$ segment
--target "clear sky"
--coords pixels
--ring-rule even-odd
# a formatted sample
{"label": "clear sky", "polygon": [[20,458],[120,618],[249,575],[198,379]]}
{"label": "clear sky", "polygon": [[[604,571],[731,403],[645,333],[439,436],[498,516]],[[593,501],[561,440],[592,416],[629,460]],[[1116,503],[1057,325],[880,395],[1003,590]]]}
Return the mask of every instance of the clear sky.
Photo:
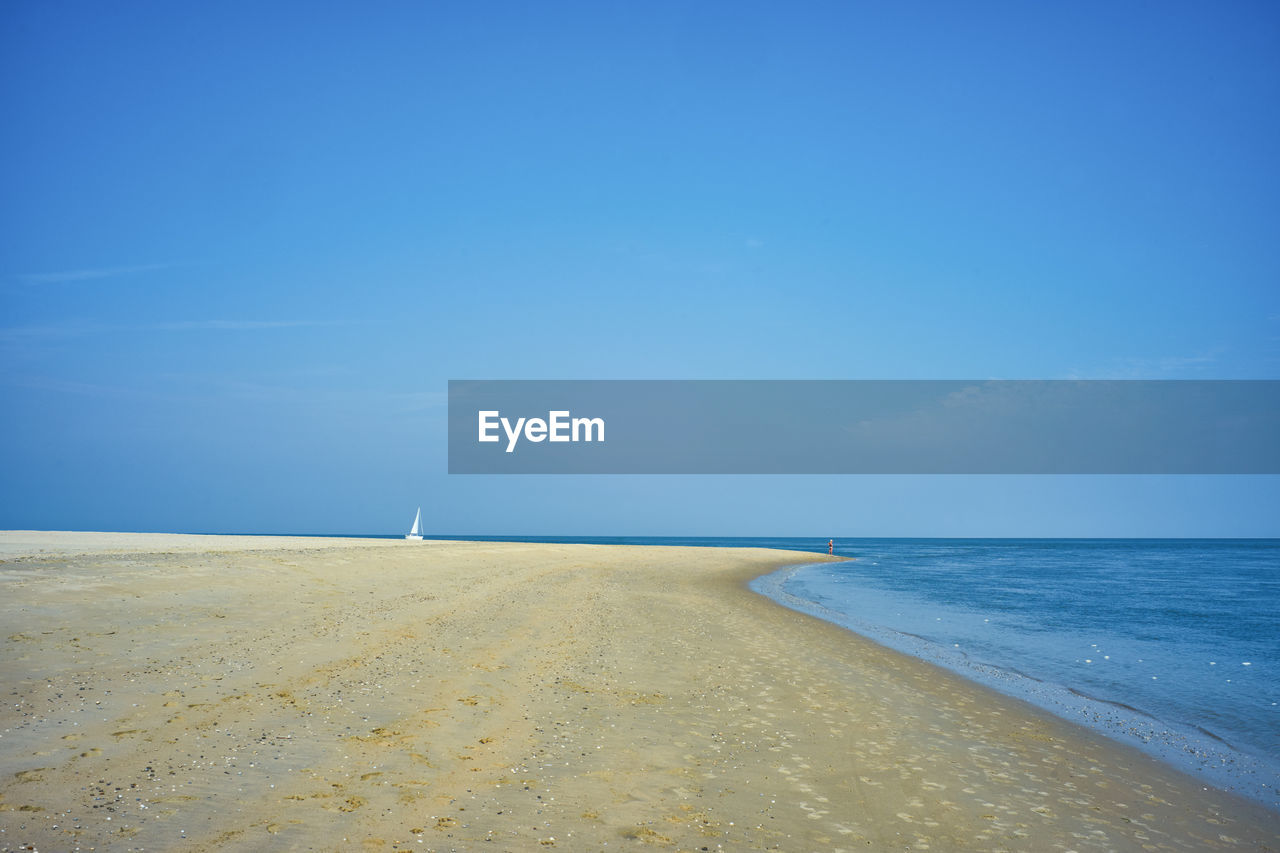
{"label": "clear sky", "polygon": [[446,474],[445,389],[448,378],[1280,378],[1280,7],[1271,2],[871,3],[52,3],[11,1],[0,8],[0,527],[244,532],[397,533],[422,503],[427,532],[466,534],[895,535],[1280,535],[1280,477],[451,477]]}

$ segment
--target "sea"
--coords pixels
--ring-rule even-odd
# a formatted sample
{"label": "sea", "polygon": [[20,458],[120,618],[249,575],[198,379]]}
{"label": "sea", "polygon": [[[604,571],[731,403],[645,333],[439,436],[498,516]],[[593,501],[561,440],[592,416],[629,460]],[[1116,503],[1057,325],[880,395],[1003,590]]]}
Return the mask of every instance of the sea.
{"label": "sea", "polygon": [[[1280,809],[1280,539],[908,539],[837,539],[834,552],[849,561],[792,565],[752,582],[752,588],[784,605],[827,620],[888,647],[925,660],[1143,750],[1214,785]],[[601,537],[450,537],[471,540],[773,548],[827,553],[827,538]]]}

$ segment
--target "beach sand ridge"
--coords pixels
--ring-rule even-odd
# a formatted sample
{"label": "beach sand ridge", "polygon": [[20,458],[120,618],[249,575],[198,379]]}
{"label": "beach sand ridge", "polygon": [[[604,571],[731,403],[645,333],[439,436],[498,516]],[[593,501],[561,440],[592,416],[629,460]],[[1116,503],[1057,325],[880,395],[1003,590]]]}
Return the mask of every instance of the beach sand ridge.
{"label": "beach sand ridge", "polygon": [[0,533],[0,667],[6,700],[0,712],[0,850],[36,849],[567,850],[1259,850],[1279,848],[1280,818],[1260,806],[1209,788],[1131,749],[760,597],[744,582],[779,566],[826,559],[824,555],[749,549],[371,540]]}

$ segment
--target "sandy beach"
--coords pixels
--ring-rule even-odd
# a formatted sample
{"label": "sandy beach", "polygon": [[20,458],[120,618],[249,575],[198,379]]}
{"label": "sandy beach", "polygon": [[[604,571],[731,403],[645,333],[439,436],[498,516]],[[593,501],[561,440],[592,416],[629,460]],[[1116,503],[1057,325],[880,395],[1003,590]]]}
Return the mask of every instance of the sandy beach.
{"label": "sandy beach", "polygon": [[1202,784],[1129,748],[756,595],[744,583],[779,566],[827,559],[822,555],[767,550],[174,535],[0,532],[0,850],[757,850],[1280,850],[1280,814]]}

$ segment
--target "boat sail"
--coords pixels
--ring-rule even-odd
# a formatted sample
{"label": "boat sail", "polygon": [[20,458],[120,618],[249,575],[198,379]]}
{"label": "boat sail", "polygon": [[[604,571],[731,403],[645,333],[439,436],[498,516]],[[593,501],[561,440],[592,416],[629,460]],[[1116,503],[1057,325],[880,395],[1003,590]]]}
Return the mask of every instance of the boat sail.
{"label": "boat sail", "polygon": [[419,506],[410,532],[405,535],[405,540],[422,540],[423,538],[420,531],[420,523],[421,509]]}

